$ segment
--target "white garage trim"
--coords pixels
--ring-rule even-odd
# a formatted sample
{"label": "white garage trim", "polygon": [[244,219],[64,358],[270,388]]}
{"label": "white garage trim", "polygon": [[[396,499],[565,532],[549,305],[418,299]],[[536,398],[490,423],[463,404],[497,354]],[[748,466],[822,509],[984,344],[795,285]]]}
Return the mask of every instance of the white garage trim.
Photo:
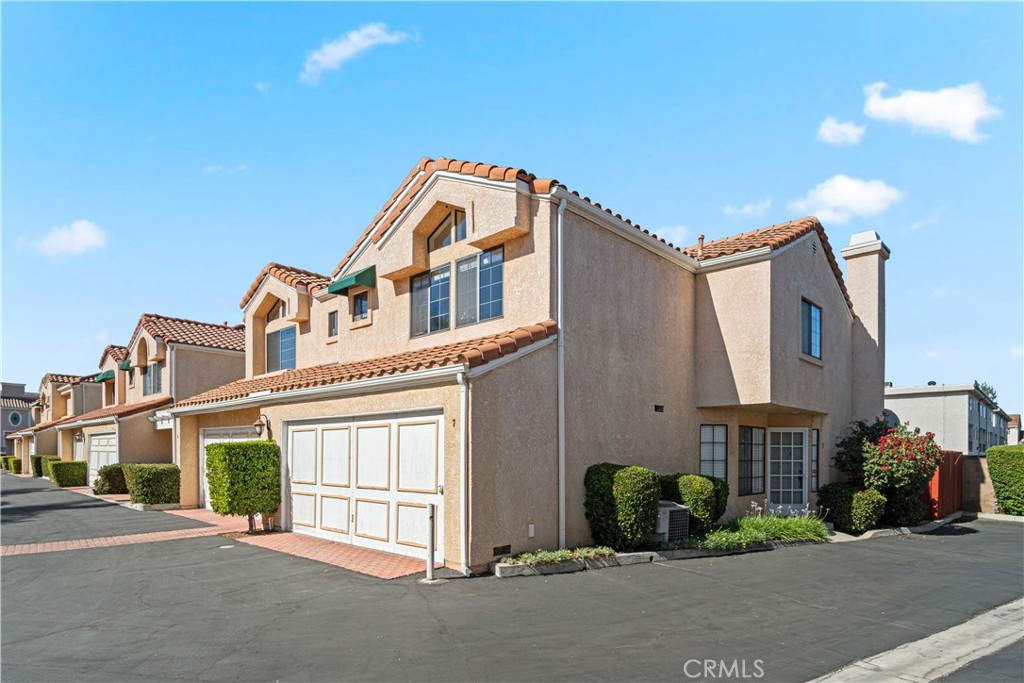
{"label": "white garage trim", "polygon": [[88,464],[87,484],[91,485],[95,480],[99,467],[119,462],[118,451],[118,435],[116,431],[89,435],[87,439],[87,452],[86,457]]}
{"label": "white garage trim", "polygon": [[200,429],[199,438],[198,467],[198,507],[210,509],[206,471],[206,446],[214,443],[235,442],[259,439],[254,426],[237,426],[235,427],[206,428]]}

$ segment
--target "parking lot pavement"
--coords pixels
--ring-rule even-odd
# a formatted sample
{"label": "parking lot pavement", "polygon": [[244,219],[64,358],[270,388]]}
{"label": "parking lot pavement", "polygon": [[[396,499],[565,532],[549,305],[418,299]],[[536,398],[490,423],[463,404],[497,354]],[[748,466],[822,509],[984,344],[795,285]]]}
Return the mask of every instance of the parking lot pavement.
{"label": "parking lot pavement", "polygon": [[1016,643],[997,652],[977,660],[941,679],[942,683],[1019,683],[1024,680],[1024,640],[1018,640]]}
{"label": "parking lot pavement", "polygon": [[2,566],[3,602],[0,626],[4,681],[127,680],[292,681],[375,680],[687,680],[708,661],[745,664],[749,675],[759,660],[766,681],[806,681],[860,659],[945,629],[1022,595],[1024,537],[1018,524],[977,521],[950,526],[934,534],[820,546],[800,546],[749,555],[658,563],[547,577],[458,579],[436,586],[419,585],[413,578],[382,581],[319,563],[216,537],[5,558]]}
{"label": "parking lot pavement", "polygon": [[0,480],[0,537],[3,545],[39,543],[204,527],[202,523],[157,512],[142,512],[128,509],[110,502],[63,490],[44,479],[17,477],[5,473]]}

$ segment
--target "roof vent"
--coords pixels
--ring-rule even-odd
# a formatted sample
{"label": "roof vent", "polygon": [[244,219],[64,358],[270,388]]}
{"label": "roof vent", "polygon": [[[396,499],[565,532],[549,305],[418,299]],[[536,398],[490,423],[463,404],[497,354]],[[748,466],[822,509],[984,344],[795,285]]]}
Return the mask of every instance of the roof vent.
{"label": "roof vent", "polygon": [[927,385],[930,386],[936,386],[938,382],[934,381],[928,381]]}
{"label": "roof vent", "polygon": [[816,255],[818,250],[818,246],[816,241],[812,241],[811,244],[811,250],[813,255]]}

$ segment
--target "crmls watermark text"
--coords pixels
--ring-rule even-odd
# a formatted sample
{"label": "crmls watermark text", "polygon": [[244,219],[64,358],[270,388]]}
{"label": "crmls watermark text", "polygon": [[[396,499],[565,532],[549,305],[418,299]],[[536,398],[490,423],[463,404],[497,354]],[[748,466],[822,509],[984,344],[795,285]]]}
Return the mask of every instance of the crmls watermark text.
{"label": "crmls watermark text", "polygon": [[736,660],[688,659],[683,666],[683,672],[686,677],[692,679],[761,679],[765,674],[763,667],[764,660],[758,659],[749,662],[745,660]]}

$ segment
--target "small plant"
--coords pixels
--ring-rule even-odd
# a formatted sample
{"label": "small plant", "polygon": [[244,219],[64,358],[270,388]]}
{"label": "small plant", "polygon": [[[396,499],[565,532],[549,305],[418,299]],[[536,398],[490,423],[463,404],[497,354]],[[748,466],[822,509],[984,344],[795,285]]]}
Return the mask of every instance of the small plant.
{"label": "small plant", "polygon": [[764,507],[751,503],[751,514],[736,519],[728,528],[740,532],[749,532],[764,536],[765,540],[789,542],[808,541],[823,542],[827,540],[828,530],[821,518],[807,507],[796,514],[783,515],[780,507],[771,505],[767,501]]}
{"label": "small plant", "polygon": [[147,505],[173,504],[180,502],[180,469],[174,464],[156,464],[122,463],[122,469],[127,489],[132,503]]}
{"label": "small plant", "polygon": [[248,441],[232,443],[220,443],[207,445],[207,474],[211,506],[220,515],[244,515],[248,517],[249,533],[255,533],[255,514],[261,514],[265,527],[280,504],[281,497],[280,482],[280,449],[277,443],[272,441]]}
{"label": "small plant", "polygon": [[702,536],[710,531],[715,523],[724,514],[728,501],[728,486],[726,482],[717,478],[702,475],[688,474],[673,474],[660,477],[661,495],[663,499],[689,506],[691,535]]}
{"label": "small plant", "polygon": [[122,463],[113,463],[99,468],[97,474],[97,478],[93,486],[93,492],[98,495],[119,494],[124,494],[129,493],[123,469]]}
{"label": "small plant", "polygon": [[540,550],[524,553],[501,560],[506,564],[535,566],[561,563],[566,561],[592,559],[614,555],[614,551],[610,548],[602,546],[594,546],[573,549],[547,550]]}
{"label": "small plant", "polygon": [[741,529],[737,530],[727,529],[720,529],[707,534],[699,544],[700,549],[712,551],[721,551],[743,549],[762,544],[769,540],[761,531],[754,529]]}
{"label": "small plant", "polygon": [[868,489],[856,492],[853,496],[851,508],[851,525],[848,533],[859,535],[877,527],[885,512],[887,500],[883,494],[874,489]]}
{"label": "small plant", "polygon": [[58,486],[63,487],[81,487],[86,485],[87,481],[88,465],[86,461],[62,461],[58,459],[53,459],[44,461],[47,472],[51,481]]}
{"label": "small plant", "polygon": [[1015,515],[1024,515],[1024,445],[1015,445],[1011,446],[997,446],[989,448],[986,454],[988,467],[999,511],[1004,514]]}
{"label": "small plant", "polygon": [[647,541],[656,528],[660,493],[659,477],[654,471],[641,467],[601,463],[588,468],[584,481],[586,491],[585,504],[586,517],[590,525],[592,538],[599,544],[610,546],[618,550],[633,550]]}

